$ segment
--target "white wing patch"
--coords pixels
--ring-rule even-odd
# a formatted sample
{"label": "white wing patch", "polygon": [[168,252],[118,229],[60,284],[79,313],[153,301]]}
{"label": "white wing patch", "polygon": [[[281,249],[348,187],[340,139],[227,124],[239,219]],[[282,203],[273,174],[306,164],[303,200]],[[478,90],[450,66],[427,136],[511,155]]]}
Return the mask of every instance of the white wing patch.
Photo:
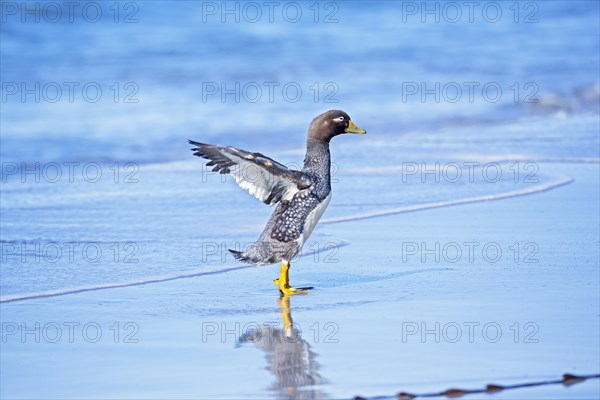
{"label": "white wing patch", "polygon": [[233,147],[224,147],[190,141],[190,143],[198,147],[192,149],[195,155],[211,160],[206,164],[213,167],[213,171],[231,174],[239,186],[266,204],[272,205],[282,200],[291,200],[296,193],[311,186],[311,182],[302,172],[293,170],[259,153],[252,153]]}
{"label": "white wing patch", "polygon": [[[254,158],[249,156],[242,158],[232,154],[225,155],[237,164],[234,166],[230,167],[230,174],[234,177],[237,184],[243,189],[247,190],[249,193],[263,202],[267,200],[275,188],[279,187],[282,191],[280,200],[291,200],[294,195],[301,190],[294,183],[275,173],[269,171],[255,162]],[[266,167],[272,167],[273,165],[270,161],[265,161]]]}

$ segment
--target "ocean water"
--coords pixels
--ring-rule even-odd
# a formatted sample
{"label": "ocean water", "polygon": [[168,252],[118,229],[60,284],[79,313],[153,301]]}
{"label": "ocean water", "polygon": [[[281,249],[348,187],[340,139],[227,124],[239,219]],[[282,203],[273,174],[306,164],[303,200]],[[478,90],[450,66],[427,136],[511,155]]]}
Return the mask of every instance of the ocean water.
{"label": "ocean water", "polygon": [[[289,4],[262,16],[256,23],[247,3],[175,2],[152,1],[112,5],[82,2],[80,11],[54,10],[35,3],[3,5],[1,150],[2,162],[2,294],[5,298],[169,276],[224,267],[233,261],[224,249],[248,246],[257,236],[270,211],[236,188],[231,179],[217,176],[191,156],[187,139],[226,144],[264,153],[296,169],[301,166],[306,128],[312,117],[330,108],[343,108],[369,133],[365,136],[336,138],[332,143],[334,199],[323,222],[333,222],[441,203],[525,193],[568,182],[565,174],[541,170],[538,161],[598,161],[598,2],[553,2],[510,5],[499,2],[460,16],[438,2],[427,15],[419,4],[406,2]],[[344,241],[317,231],[312,248]],[[95,23],[91,10],[99,9],[102,16]]]}
{"label": "ocean water", "polygon": [[[133,2],[77,2],[72,15],[63,2],[0,2],[0,157],[2,162],[0,200],[0,299],[3,321],[100,321],[106,332],[114,321],[139,321],[141,342],[138,347],[89,347],[89,343],[35,344],[3,339],[3,397],[51,398],[181,396],[306,398],[395,393],[403,382],[424,393],[457,384],[477,386],[491,378],[514,382],[549,379],[562,372],[588,373],[597,354],[597,270],[597,214],[589,213],[590,226],[577,225],[596,195],[600,159],[600,4],[596,1],[475,2],[472,10],[463,2],[281,2],[272,10],[262,2],[145,1]],[[293,168],[301,168],[307,126],[315,116],[333,107],[345,110],[368,135],[345,135],[331,141],[333,200],[300,257],[294,260],[294,277],[326,289],[293,301],[295,318],[309,332],[314,321],[337,321],[342,333],[341,348],[313,342],[302,351],[316,380],[289,388],[289,369],[276,369],[269,346],[199,342],[199,326],[207,321],[250,322],[278,319],[291,305],[274,307],[275,289],[265,277],[273,271],[243,271],[226,249],[243,249],[257,238],[272,210],[238,188],[230,177],[215,174],[191,153],[188,139],[258,151]],[[498,320],[507,332],[518,316],[520,322],[535,321],[541,326],[539,346],[471,344],[398,343],[398,328],[406,321]],[[430,236],[445,242],[466,237],[503,243],[540,241],[539,264],[514,264],[507,250],[499,263],[420,265],[399,262],[396,246],[402,239],[426,243]],[[514,210],[515,221],[501,220],[497,231],[484,220],[496,215],[483,207],[459,220],[448,207],[539,194],[561,188],[573,199],[585,192],[586,203],[562,205],[558,196]],[[583,399],[598,395],[597,380],[570,394]],[[548,224],[523,227],[518,222],[547,211]],[[346,263],[324,271],[318,261],[337,255]],[[436,208],[442,211],[420,221],[419,214],[395,215]],[[537,394],[559,399],[565,393],[548,387]],[[237,281],[215,273],[235,270]],[[498,206],[498,215],[511,215],[507,206]],[[568,230],[556,232],[555,219]],[[401,289],[392,280],[402,276]],[[77,377],[67,385],[64,376]]]}
{"label": "ocean water", "polygon": [[119,2],[118,14],[113,3],[81,2],[75,10],[46,8],[40,2],[25,2],[15,10],[3,5],[2,43],[2,160],[24,162],[77,161],[161,162],[186,158],[187,137],[260,149],[299,147],[311,118],[329,108],[343,108],[373,136],[394,139],[406,132],[425,132],[449,126],[511,121],[525,117],[598,112],[598,3],[594,1],[560,1],[523,3],[483,2],[472,10],[461,5],[457,10],[437,1],[428,7],[414,2],[320,2],[317,7],[307,3],[282,3],[276,10],[260,7],[260,19],[245,2],[221,3],[185,1]]}

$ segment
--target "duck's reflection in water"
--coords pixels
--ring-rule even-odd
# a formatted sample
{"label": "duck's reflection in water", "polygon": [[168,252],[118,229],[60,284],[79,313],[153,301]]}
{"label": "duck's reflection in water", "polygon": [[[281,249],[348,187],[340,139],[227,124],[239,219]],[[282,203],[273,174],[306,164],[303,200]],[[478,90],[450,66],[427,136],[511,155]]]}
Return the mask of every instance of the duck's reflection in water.
{"label": "duck's reflection in water", "polygon": [[265,352],[269,371],[275,376],[276,381],[272,388],[278,398],[301,399],[311,399],[327,397],[315,387],[323,382],[323,378],[317,373],[319,366],[315,359],[317,355],[311,350],[308,342],[301,337],[301,332],[292,322],[289,296],[283,296],[279,300],[283,322],[283,329],[279,326],[267,325],[247,332],[238,338],[238,344],[251,343]]}

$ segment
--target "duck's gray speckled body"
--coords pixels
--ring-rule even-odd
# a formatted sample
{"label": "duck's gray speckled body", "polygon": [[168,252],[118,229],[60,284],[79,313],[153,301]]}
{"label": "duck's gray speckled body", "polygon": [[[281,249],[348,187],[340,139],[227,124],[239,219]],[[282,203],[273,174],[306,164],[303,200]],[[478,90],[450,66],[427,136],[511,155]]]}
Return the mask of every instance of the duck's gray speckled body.
{"label": "duck's gray speckled body", "polygon": [[242,254],[234,253],[238,259],[260,265],[272,264],[283,260],[290,261],[300,250],[312,232],[316,224],[328,205],[331,198],[330,173],[330,158],[329,143],[317,142],[308,143],[307,152],[302,171],[311,183],[310,187],[295,194],[291,200],[284,200],[278,205],[257,242],[252,245],[249,250]]}

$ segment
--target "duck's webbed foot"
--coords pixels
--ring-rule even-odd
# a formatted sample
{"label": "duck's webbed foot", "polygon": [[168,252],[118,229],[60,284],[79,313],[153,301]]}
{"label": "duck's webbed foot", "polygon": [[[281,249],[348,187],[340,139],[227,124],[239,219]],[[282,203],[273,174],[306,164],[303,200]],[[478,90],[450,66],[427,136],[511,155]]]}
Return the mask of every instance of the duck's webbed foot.
{"label": "duck's webbed foot", "polygon": [[302,287],[298,288],[292,287],[289,283],[289,271],[290,265],[287,261],[283,261],[281,267],[280,274],[279,278],[274,280],[273,283],[278,286],[279,291],[281,296],[285,296],[299,294],[306,294],[314,287]]}

